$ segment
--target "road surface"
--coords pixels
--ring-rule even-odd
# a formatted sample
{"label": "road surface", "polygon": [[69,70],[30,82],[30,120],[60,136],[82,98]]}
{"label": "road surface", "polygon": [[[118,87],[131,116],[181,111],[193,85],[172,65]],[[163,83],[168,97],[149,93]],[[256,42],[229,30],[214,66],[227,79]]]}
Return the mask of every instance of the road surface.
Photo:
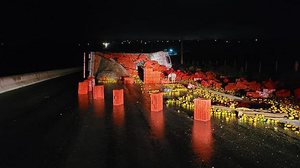
{"label": "road surface", "polygon": [[[233,120],[227,121],[221,118],[212,118],[211,122],[204,123],[200,122],[194,122],[187,113],[170,108],[165,107],[163,112],[150,112],[150,100],[148,95],[141,92],[138,85],[105,84],[105,100],[93,100],[91,96],[83,95],[77,96],[77,84],[80,80],[80,73],[48,81],[0,95],[1,114],[0,121],[0,167],[32,167],[84,168],[105,167],[171,167],[175,168],[184,167],[298,167],[300,163],[300,140],[287,135],[259,125],[253,126]],[[124,88],[125,98],[124,106],[112,107],[112,92],[113,88]]]}

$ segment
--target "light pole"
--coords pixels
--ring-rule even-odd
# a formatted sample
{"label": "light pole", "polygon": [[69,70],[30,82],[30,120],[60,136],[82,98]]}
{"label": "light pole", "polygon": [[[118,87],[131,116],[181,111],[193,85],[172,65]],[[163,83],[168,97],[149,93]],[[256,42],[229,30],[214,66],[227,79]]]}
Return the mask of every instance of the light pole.
{"label": "light pole", "polygon": [[184,63],[183,58],[183,40],[181,40],[181,58],[180,63],[183,64]]}
{"label": "light pole", "polygon": [[83,77],[85,80],[86,70],[86,54],[84,51],[83,58]]}

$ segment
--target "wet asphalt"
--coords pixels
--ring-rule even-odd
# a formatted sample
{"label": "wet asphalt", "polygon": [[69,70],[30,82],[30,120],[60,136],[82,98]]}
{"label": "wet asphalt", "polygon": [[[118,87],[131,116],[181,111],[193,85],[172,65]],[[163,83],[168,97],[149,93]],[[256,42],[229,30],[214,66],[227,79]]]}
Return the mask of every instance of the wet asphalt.
{"label": "wet asphalt", "polygon": [[[226,120],[222,118],[213,117],[210,122],[204,122],[193,121],[191,113],[173,108],[164,107],[164,112],[150,112],[150,95],[141,92],[139,85],[105,84],[105,100],[93,100],[92,95],[77,95],[77,83],[81,80],[80,73],[55,79],[6,93],[0,95],[0,167],[38,167],[78,168],[109,167],[207,167],[298,167],[300,163],[300,143],[299,138],[272,129],[265,125],[253,125],[246,123],[242,123],[236,119]],[[124,88],[124,106],[112,106],[112,90],[116,88]]]}

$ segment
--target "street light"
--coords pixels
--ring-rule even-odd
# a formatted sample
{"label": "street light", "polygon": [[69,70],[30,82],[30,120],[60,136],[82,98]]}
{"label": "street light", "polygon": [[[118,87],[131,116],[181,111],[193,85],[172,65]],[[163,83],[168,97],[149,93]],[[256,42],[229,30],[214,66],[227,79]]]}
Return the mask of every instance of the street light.
{"label": "street light", "polygon": [[104,47],[105,48],[109,48],[107,47],[111,44],[107,42],[103,42],[102,44]]}

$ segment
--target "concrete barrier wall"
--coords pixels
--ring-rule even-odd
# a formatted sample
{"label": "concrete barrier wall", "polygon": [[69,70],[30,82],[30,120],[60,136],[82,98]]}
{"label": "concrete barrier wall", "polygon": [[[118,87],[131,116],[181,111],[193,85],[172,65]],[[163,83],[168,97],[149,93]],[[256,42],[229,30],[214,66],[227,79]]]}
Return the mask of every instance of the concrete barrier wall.
{"label": "concrete barrier wall", "polygon": [[60,69],[56,70],[46,71],[31,73],[17,75],[4,77],[0,77],[0,94],[5,92],[13,90],[27,86],[44,81],[55,78],[78,72],[82,70],[82,68],[78,67],[80,68],[76,68]]}

